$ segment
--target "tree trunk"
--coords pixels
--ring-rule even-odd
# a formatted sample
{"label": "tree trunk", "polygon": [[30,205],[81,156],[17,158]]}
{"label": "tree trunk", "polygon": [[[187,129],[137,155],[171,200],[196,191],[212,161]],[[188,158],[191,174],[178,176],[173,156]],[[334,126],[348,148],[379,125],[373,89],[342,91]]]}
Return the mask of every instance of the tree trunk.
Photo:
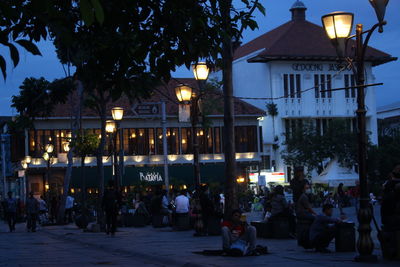
{"label": "tree trunk", "polygon": [[101,101],[103,102],[98,104],[100,105],[99,109],[100,113],[99,116],[101,120],[101,137],[96,158],[97,160],[97,166],[99,182],[99,194],[97,204],[97,222],[101,225],[103,225],[103,215],[102,210],[101,203],[104,193],[104,185],[105,181],[104,176],[104,170],[103,157],[105,149],[106,139],[107,134],[105,130],[106,120],[106,105],[105,101]]}
{"label": "tree trunk", "polygon": [[236,182],[236,170],[235,147],[234,122],[234,110],[233,87],[232,71],[233,53],[232,33],[231,32],[232,27],[230,10],[231,10],[232,1],[220,0],[219,4],[220,4],[221,17],[223,18],[223,28],[226,29],[226,34],[223,39],[222,44],[223,85],[224,101],[224,137],[225,142],[224,146],[225,164],[225,217],[229,217],[232,211],[233,210],[238,208],[238,204]]}
{"label": "tree trunk", "polygon": [[[72,147],[68,153],[68,163],[66,172],[64,178],[63,191],[59,205],[59,209],[57,217],[57,223],[64,223],[65,207],[67,195],[68,195],[72,171],[73,163],[73,153],[74,149]],[[83,85],[81,81],[75,80],[74,84],[76,87],[79,99],[79,102],[74,111],[74,120],[72,124],[72,138],[76,138],[78,132],[80,127],[80,122],[81,114],[83,103]]]}

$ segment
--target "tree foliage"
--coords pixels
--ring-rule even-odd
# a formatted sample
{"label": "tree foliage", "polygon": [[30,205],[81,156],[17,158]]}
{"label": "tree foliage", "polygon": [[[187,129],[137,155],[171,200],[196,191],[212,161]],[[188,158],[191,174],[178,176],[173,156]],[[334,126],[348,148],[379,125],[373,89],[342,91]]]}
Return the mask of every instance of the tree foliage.
{"label": "tree foliage", "polygon": [[284,144],[285,148],[282,152],[282,157],[287,165],[307,167],[309,171],[313,170],[322,171],[322,168],[325,161],[337,158],[339,163],[343,166],[350,167],[357,162],[357,138],[356,133],[352,132],[344,120],[334,119],[329,122],[325,131],[322,135],[311,121],[306,121],[301,125],[300,125],[290,133],[286,133]]}
{"label": "tree foliage", "polygon": [[70,145],[69,143],[70,148],[74,148],[74,152],[77,156],[84,157],[95,154],[99,144],[99,139],[98,135],[91,133],[90,133],[86,130],[79,133],[75,137],[70,140]]}
{"label": "tree foliage", "polygon": [[23,129],[33,127],[32,121],[38,117],[46,117],[50,115],[57,103],[65,103],[68,95],[72,87],[72,83],[70,79],[57,79],[52,82],[47,81],[44,77],[38,78],[31,77],[29,78],[25,78],[20,88],[20,94],[12,96],[12,102],[11,107],[15,108],[19,114],[16,120],[21,123],[20,127]]}

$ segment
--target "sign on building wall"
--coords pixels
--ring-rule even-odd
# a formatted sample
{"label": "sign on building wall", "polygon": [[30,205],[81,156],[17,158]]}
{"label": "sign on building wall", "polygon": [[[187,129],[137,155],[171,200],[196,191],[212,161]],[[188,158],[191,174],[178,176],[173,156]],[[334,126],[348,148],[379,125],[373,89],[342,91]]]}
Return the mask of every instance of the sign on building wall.
{"label": "sign on building wall", "polygon": [[140,181],[153,182],[163,182],[163,178],[161,174],[162,173],[156,172],[139,172],[139,175]]}
{"label": "sign on building wall", "polygon": [[[311,71],[309,72],[321,71],[319,72],[328,71],[334,71],[336,72],[342,70],[342,68],[345,66],[341,64],[329,63],[331,64],[313,63],[293,63],[292,65],[292,69],[295,71],[300,71],[304,72]],[[351,70],[351,66],[347,66],[346,70]]]}

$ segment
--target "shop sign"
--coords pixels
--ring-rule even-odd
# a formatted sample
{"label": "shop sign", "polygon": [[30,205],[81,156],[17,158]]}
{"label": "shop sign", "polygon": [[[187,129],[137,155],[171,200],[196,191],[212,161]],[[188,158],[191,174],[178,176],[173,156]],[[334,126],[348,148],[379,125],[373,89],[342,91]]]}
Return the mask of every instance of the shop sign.
{"label": "shop sign", "polygon": [[154,182],[161,182],[164,180],[159,172],[139,172],[139,176],[141,181]]}
{"label": "shop sign", "polygon": [[249,179],[250,183],[258,183],[258,178],[259,180],[258,176],[258,173],[249,173]]}
{"label": "shop sign", "polygon": [[283,172],[267,172],[265,173],[266,181],[267,183],[271,182],[278,183],[284,183],[285,181],[285,176]]}

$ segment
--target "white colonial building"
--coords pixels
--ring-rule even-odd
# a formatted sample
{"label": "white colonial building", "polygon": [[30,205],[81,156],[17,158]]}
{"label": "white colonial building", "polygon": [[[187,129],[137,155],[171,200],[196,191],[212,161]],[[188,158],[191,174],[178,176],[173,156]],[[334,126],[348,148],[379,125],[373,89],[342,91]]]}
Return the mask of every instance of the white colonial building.
{"label": "white colonial building", "polygon": [[[282,145],[285,133],[306,119],[315,121],[315,125],[323,132],[330,119],[337,118],[343,118],[348,119],[350,127],[356,127],[355,112],[357,106],[356,89],[326,92],[322,90],[345,87],[354,85],[354,75],[350,68],[341,68],[337,61],[336,51],[326,36],[323,28],[306,20],[306,6],[300,1],[296,1],[290,10],[292,17],[290,21],[272,30],[243,45],[236,50],[234,57],[233,73],[234,81],[234,95],[245,100],[255,106],[268,112],[267,103],[275,103],[278,113],[274,116],[268,115],[259,121],[263,130],[263,142],[264,150],[262,169],[274,172],[284,173],[286,181],[290,180],[291,172],[291,167],[285,165],[281,157]],[[367,122],[367,130],[371,133],[370,138],[373,143],[377,143],[377,126],[375,92],[375,88],[369,86],[366,90]],[[389,55],[373,48],[368,48],[366,58],[366,83],[374,83],[376,79],[372,71],[372,67],[389,62],[396,59]],[[216,72],[216,76],[222,75]]]}

